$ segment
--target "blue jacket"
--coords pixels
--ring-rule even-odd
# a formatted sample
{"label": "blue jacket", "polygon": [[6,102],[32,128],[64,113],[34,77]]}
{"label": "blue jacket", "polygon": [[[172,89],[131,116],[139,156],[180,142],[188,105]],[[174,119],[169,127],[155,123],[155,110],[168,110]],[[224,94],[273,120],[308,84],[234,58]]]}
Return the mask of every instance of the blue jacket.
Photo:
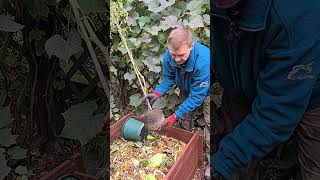
{"label": "blue jacket", "polygon": [[163,77],[160,83],[156,88],[155,91],[160,93],[161,97],[162,96],[171,89],[173,85],[177,85],[181,92],[185,92],[189,93],[188,97],[185,101],[180,104],[178,108],[175,112],[177,117],[184,117],[188,113],[194,110],[202,104],[206,96],[210,94],[210,55],[210,50],[205,46],[195,41],[194,42],[194,46],[190,53],[189,58],[186,62],[185,66],[177,64],[170,54],[169,49],[164,53],[162,65],[163,65]]}
{"label": "blue jacket", "polygon": [[211,160],[213,168],[227,178],[231,176],[238,168],[243,167],[253,160],[260,159],[266,155],[279,143],[288,140],[293,133],[304,113],[309,109],[320,106],[320,85],[319,81],[320,65],[320,0],[303,1],[299,0],[246,0],[247,3],[242,6],[239,16],[233,16],[223,10],[213,7],[211,13],[212,33],[211,37],[213,52],[212,57],[213,67],[224,89],[224,93],[231,94],[240,94],[243,100],[252,103],[251,111],[232,132],[221,140],[218,151],[214,153]]}

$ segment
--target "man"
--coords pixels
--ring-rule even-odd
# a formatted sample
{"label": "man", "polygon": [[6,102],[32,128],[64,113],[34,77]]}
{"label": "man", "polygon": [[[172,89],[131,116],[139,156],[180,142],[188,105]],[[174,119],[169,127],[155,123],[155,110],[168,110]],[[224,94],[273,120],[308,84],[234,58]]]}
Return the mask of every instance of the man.
{"label": "man", "polygon": [[[184,118],[190,113],[203,104],[204,104],[205,136],[207,146],[206,150],[209,156],[210,150],[210,136],[209,132],[210,128],[210,97],[209,99],[210,91],[210,52],[207,47],[193,40],[192,33],[188,30],[184,28],[178,28],[171,31],[167,40],[168,48],[164,54],[162,63],[163,67],[163,76],[162,80],[155,90],[155,91],[147,95],[148,98],[151,105],[159,98],[171,89],[175,85],[177,85],[182,93],[187,93],[188,97],[182,102],[174,113],[166,119],[165,126],[172,126],[177,121],[190,121],[191,119]],[[210,168],[209,165],[206,171],[207,176],[210,176]]]}
{"label": "man", "polygon": [[214,176],[222,176],[227,179],[259,180],[258,176],[252,175],[257,172],[261,163],[257,162],[292,136],[294,132],[296,133],[298,160],[302,180],[320,180],[320,174],[320,84],[319,80],[320,66],[320,0],[303,1],[299,0],[213,0],[213,5],[211,11],[211,41],[213,50],[212,55],[213,67],[219,81],[224,89],[222,104],[222,110],[225,118],[220,121],[216,119],[212,126],[217,136],[224,136],[220,142],[218,149],[212,156],[211,163]]}

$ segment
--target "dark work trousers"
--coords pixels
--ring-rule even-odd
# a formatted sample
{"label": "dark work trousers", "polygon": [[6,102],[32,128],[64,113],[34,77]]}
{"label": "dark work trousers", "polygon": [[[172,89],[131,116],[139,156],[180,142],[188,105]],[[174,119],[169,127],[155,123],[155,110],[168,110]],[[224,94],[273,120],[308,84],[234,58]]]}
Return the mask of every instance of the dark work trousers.
{"label": "dark work trousers", "polygon": [[[207,96],[201,106],[199,107],[194,111],[189,113],[184,117],[179,119],[178,125],[179,127],[189,131],[191,131],[194,127],[195,122],[194,121],[196,118],[197,114],[203,114],[203,118],[202,118],[198,120],[198,124],[202,125],[204,127],[202,133],[203,136],[205,141],[205,152],[209,154],[210,152],[210,96]],[[186,93],[181,93],[181,97],[182,101],[186,99],[188,96],[188,94]]]}
{"label": "dark work trousers", "polygon": [[[245,167],[240,169],[232,176],[231,180],[320,180],[320,108],[316,108],[305,112],[303,117],[291,138],[286,142],[276,146],[272,152],[262,159],[252,162]],[[219,141],[239,124],[251,110],[251,103],[246,103],[238,98],[242,96],[237,95],[229,96],[223,94],[221,109],[213,109],[211,110],[219,113],[211,113],[212,122],[211,144],[213,153],[217,150]]]}

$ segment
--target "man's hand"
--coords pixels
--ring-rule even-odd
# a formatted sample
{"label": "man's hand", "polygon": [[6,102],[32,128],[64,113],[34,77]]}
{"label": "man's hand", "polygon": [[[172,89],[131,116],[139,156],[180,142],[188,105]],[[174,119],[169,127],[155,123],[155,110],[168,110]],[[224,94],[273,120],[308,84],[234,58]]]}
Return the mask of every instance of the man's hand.
{"label": "man's hand", "polygon": [[172,114],[172,115],[168,117],[165,121],[164,126],[172,126],[176,120],[177,118],[175,114]]}
{"label": "man's hand", "polygon": [[146,99],[147,98],[148,99],[151,106],[152,108],[152,106],[156,100],[160,97],[160,93],[156,92],[152,92],[152,93],[147,94],[145,98]]}

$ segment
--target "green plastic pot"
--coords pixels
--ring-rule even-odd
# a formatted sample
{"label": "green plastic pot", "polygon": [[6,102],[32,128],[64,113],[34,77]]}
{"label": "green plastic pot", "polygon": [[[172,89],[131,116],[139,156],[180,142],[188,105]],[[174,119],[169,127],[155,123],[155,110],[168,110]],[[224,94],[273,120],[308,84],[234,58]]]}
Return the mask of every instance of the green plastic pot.
{"label": "green plastic pot", "polygon": [[69,175],[65,175],[59,178],[58,180],[80,180],[80,178],[78,178],[78,177],[74,175],[68,174]]}
{"label": "green plastic pot", "polygon": [[135,119],[136,118],[129,118],[124,124],[122,128],[122,134],[125,139],[130,140],[142,141],[146,138],[147,134],[147,132],[144,126],[144,123]]}

